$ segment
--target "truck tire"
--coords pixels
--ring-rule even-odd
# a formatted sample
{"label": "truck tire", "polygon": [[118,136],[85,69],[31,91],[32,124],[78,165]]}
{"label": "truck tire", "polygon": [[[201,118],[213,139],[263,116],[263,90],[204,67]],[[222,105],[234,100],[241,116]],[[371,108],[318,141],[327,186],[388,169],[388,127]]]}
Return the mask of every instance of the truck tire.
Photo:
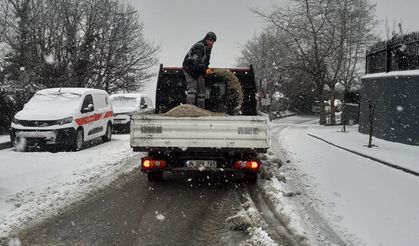
{"label": "truck tire", "polygon": [[158,182],[163,180],[163,171],[153,171],[148,173],[147,172],[147,177],[149,182]]}
{"label": "truck tire", "polygon": [[248,184],[255,184],[257,183],[258,175],[257,173],[246,173],[244,179],[244,181]]}

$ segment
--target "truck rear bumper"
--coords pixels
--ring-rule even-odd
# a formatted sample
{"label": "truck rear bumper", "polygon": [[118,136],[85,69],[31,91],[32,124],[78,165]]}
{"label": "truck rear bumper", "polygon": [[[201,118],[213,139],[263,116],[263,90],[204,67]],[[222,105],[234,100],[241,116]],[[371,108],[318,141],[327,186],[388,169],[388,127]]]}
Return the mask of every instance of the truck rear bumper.
{"label": "truck rear bumper", "polygon": [[198,168],[182,167],[176,167],[170,168],[170,167],[165,169],[161,169],[165,171],[178,172],[189,172],[187,171],[196,172],[236,172],[239,170],[232,168],[223,168],[205,167]]}
{"label": "truck rear bumper", "polygon": [[185,150],[187,150],[193,152],[207,152],[209,151],[221,153],[238,152],[242,152],[249,153],[247,152],[263,153],[267,153],[268,149],[269,148],[232,148],[222,147],[224,148],[215,147],[195,148],[196,147],[182,148],[158,147],[132,147],[134,152],[160,152],[164,153],[167,152],[185,152]]}

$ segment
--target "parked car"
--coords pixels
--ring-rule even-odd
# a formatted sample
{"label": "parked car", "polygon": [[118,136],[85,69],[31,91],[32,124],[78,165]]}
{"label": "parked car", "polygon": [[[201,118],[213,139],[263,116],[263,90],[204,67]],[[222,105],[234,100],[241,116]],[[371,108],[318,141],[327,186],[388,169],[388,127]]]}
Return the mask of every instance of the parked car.
{"label": "parked car", "polygon": [[149,114],[154,113],[154,108],[153,103],[151,99],[148,95],[139,93],[125,93],[121,94],[114,94],[110,96],[113,109],[114,113],[114,125],[113,130],[117,132],[130,132],[130,118],[131,114],[135,113],[144,114]]}
{"label": "parked car", "polygon": [[75,151],[81,150],[85,142],[100,137],[105,141],[110,141],[112,136],[113,112],[108,93],[103,90],[83,88],[52,88],[38,91],[13,118],[10,128],[10,136],[15,148],[21,148],[23,144],[24,149],[34,146],[53,145]]}

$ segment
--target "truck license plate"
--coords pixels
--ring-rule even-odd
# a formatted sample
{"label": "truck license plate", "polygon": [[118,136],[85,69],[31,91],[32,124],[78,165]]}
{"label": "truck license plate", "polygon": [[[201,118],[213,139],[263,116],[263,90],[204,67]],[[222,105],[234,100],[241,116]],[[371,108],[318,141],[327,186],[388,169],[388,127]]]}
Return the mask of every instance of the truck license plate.
{"label": "truck license plate", "polygon": [[186,167],[198,168],[203,167],[214,167],[214,169],[217,165],[217,162],[213,160],[190,160],[186,161]]}

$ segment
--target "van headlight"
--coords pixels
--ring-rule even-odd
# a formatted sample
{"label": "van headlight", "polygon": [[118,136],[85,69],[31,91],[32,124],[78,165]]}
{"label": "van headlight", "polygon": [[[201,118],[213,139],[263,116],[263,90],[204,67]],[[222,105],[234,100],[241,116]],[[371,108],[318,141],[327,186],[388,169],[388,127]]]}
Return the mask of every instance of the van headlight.
{"label": "van headlight", "polygon": [[20,124],[20,120],[18,120],[18,119],[14,117],[12,120],[13,123],[17,125]]}
{"label": "van headlight", "polygon": [[57,121],[59,125],[62,125],[72,123],[73,119],[73,117],[68,117],[61,119]]}

